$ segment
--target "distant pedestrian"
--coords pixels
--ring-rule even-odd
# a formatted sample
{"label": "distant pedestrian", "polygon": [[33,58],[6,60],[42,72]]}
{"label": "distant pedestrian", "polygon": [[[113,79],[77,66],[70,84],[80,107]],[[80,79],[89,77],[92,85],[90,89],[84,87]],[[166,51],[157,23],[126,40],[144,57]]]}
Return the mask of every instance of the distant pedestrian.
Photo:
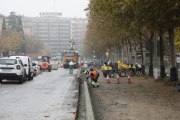
{"label": "distant pedestrian", "polygon": [[73,74],[73,71],[74,63],[71,61],[69,64],[70,69],[69,74]]}
{"label": "distant pedestrian", "polygon": [[81,62],[81,63],[83,67],[83,62],[84,64],[83,59]]}
{"label": "distant pedestrian", "polygon": [[140,66],[137,62],[135,66],[136,68],[136,74],[141,74],[141,68],[142,70],[141,66],[141,64]]}

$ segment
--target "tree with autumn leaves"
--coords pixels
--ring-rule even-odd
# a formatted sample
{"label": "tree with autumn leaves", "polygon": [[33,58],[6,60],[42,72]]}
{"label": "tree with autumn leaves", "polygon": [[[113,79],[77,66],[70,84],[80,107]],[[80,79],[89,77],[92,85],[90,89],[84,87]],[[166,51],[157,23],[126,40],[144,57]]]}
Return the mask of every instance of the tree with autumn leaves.
{"label": "tree with autumn leaves", "polygon": [[16,51],[16,53],[21,52],[30,53],[35,57],[36,57],[42,54],[45,55],[43,54],[51,55],[52,53],[51,47],[47,45],[44,45],[40,39],[36,36],[32,35],[28,35],[24,34],[23,29],[21,18],[22,17],[18,15],[17,16],[15,12],[11,12],[10,15],[5,18],[3,18],[3,22],[2,31],[0,34],[0,47],[5,56],[8,56],[8,51]]}
{"label": "tree with autumn leaves", "polygon": [[17,50],[20,48],[21,42],[23,42],[23,38],[22,34],[20,34],[15,31],[7,30],[7,29],[3,31],[0,33],[0,50],[1,48],[2,52],[6,52],[10,50],[16,51]]}
{"label": "tree with autumn leaves", "polygon": [[[153,41],[153,34],[156,30],[160,38],[159,42],[160,46],[161,69],[162,73],[162,77],[164,77],[163,73],[165,73],[163,59],[164,54],[163,49],[164,45],[163,44],[165,40],[163,36],[168,33],[168,37],[169,41],[168,40],[170,51],[170,60],[171,58],[170,65],[170,81],[178,81],[178,78],[176,70],[175,49],[175,43],[174,39],[175,37],[174,30],[178,28],[180,24],[180,2],[177,0],[169,1],[171,0],[112,0],[91,0],[88,6],[85,10],[87,11],[87,15],[89,19],[87,34],[85,40],[94,46],[99,46],[94,48],[98,50],[103,50],[115,47],[119,48],[120,43],[122,48],[128,45],[136,45],[133,47],[140,47],[141,51],[141,55],[143,60],[143,53],[142,48],[148,46],[150,51],[150,65],[152,69],[152,59],[153,53],[152,55]],[[142,60],[142,67],[144,64]]]}

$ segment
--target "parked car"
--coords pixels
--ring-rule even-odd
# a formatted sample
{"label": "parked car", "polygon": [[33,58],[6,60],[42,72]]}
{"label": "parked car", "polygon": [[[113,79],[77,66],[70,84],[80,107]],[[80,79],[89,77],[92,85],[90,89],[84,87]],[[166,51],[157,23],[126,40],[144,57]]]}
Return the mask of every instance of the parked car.
{"label": "parked car", "polygon": [[21,84],[26,81],[26,69],[24,67],[28,65],[26,64],[22,64],[24,63],[20,60],[22,59],[16,58],[0,58],[0,82],[1,84],[3,79],[10,80],[18,80],[20,84]]}
{"label": "parked car", "polygon": [[94,62],[92,61],[88,61],[88,66],[90,66],[94,64]]}
{"label": "parked car", "polygon": [[23,64],[27,64],[27,66],[25,66],[26,71],[26,75],[28,79],[29,80],[33,79],[33,76],[34,70],[31,58],[27,56],[10,56],[10,58],[20,58],[22,60]]}

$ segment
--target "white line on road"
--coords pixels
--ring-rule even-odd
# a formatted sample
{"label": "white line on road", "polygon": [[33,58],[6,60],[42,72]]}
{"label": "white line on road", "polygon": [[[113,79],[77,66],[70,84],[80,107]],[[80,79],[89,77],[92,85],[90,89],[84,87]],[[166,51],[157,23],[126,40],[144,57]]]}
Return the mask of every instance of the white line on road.
{"label": "white line on road", "polygon": [[6,91],[0,94],[4,94],[10,91]]}

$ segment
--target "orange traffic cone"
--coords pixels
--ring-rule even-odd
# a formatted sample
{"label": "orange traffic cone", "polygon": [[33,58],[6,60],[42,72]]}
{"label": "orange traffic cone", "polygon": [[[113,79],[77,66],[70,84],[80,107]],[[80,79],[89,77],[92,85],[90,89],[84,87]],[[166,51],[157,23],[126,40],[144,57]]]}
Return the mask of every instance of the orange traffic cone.
{"label": "orange traffic cone", "polygon": [[115,83],[120,84],[119,78],[119,74],[117,74],[117,82]]}
{"label": "orange traffic cone", "polygon": [[128,73],[128,83],[131,83],[130,79],[130,75]]}
{"label": "orange traffic cone", "polygon": [[107,78],[106,82],[109,83],[110,83],[108,73],[107,74]]}
{"label": "orange traffic cone", "polygon": [[81,67],[82,66],[80,62],[79,67]]}

